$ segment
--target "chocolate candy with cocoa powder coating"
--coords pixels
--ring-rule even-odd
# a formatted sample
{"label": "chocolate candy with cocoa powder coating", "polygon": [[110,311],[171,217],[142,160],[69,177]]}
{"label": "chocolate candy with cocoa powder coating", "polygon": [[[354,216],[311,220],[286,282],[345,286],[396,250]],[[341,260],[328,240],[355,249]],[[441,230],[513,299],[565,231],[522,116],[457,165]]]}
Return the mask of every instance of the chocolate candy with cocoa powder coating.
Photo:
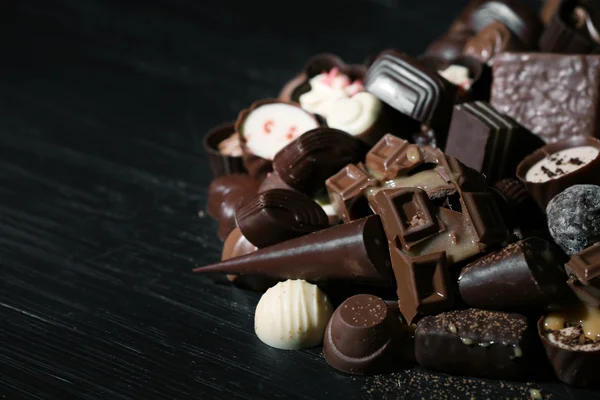
{"label": "chocolate candy with cocoa powder coating", "polygon": [[527,318],[519,314],[472,309],[449,311],[433,316],[427,316],[419,321],[415,335],[415,354],[418,363],[425,368],[456,375],[466,375],[499,379],[522,379],[527,375],[536,355],[532,348],[534,344],[534,335],[528,325]]}
{"label": "chocolate candy with cocoa powder coating", "polygon": [[345,373],[360,375],[389,372],[397,368],[402,364],[400,348],[404,333],[401,326],[399,315],[386,305],[386,302],[379,297],[367,294],[359,294],[345,300],[336,310],[332,316],[326,328],[323,345],[323,354],[329,365]]}
{"label": "chocolate candy with cocoa powder coating", "polygon": [[329,226],[329,220],[323,209],[311,198],[298,192],[284,189],[272,189],[261,193],[238,208],[236,212],[236,222],[242,233],[251,243],[260,248],[265,247],[323,229]]}
{"label": "chocolate candy with cocoa powder coating", "polygon": [[343,167],[348,164],[357,162],[363,159],[368,149],[364,143],[345,132],[336,129],[326,128],[318,128],[304,134],[286,146],[277,153],[273,161],[273,169],[283,181],[291,187],[307,195],[312,196],[325,186],[325,180],[337,172]]}
{"label": "chocolate candy with cocoa powder coating", "polygon": [[566,284],[566,275],[562,267],[562,257],[555,247],[545,240],[537,238],[530,238],[510,245],[494,253],[489,254],[467,265],[462,271],[458,280],[461,297],[466,304],[476,308],[519,312],[524,313],[547,310],[563,305],[567,300],[569,293]]}

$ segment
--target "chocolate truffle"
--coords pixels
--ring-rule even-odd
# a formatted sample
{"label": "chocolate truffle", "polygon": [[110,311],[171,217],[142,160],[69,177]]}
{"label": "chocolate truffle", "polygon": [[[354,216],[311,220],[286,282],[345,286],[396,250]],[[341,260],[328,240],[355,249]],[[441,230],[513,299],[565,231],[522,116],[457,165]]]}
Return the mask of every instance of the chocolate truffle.
{"label": "chocolate truffle", "polygon": [[546,211],[550,233],[558,245],[569,255],[575,255],[596,242],[600,241],[600,186],[592,185],[576,185],[566,189],[550,201]]}
{"label": "chocolate truffle", "polygon": [[598,136],[600,132],[600,114],[598,110],[600,106],[600,56],[568,55],[537,53],[502,53],[496,57],[493,68],[493,81],[491,103],[498,111],[511,117],[548,143],[554,142],[577,136]]}
{"label": "chocolate truffle", "polygon": [[382,299],[376,296],[365,294],[359,294],[345,300],[335,311],[326,328],[323,349],[325,360],[333,367],[345,373],[361,375],[385,372],[389,372],[401,364],[400,355],[400,341],[403,335],[399,318],[386,304]]}

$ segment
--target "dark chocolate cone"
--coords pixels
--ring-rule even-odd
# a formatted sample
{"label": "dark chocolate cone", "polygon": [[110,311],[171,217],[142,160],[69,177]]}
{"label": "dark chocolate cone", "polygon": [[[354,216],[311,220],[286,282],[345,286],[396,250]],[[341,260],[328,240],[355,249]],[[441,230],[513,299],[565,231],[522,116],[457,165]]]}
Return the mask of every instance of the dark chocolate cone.
{"label": "dark chocolate cone", "polygon": [[341,279],[392,285],[394,281],[392,274],[387,242],[379,215],[374,215],[346,224],[342,224],[268,247],[244,256],[234,258],[212,265],[196,268],[193,272],[218,272],[230,274],[259,275],[283,280],[288,279],[304,279],[310,281],[321,281]]}

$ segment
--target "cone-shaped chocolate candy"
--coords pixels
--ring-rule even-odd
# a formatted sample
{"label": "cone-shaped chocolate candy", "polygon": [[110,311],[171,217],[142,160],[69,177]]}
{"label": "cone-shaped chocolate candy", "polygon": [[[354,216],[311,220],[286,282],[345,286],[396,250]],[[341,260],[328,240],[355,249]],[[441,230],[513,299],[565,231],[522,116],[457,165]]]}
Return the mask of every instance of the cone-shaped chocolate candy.
{"label": "cone-shaped chocolate candy", "polygon": [[304,279],[310,281],[322,281],[339,279],[388,284],[392,285],[394,281],[392,274],[388,246],[379,215],[373,215],[347,224],[338,225],[265,248],[244,256],[231,259],[212,265],[196,268],[193,272],[220,272],[229,274],[260,275],[280,279]]}

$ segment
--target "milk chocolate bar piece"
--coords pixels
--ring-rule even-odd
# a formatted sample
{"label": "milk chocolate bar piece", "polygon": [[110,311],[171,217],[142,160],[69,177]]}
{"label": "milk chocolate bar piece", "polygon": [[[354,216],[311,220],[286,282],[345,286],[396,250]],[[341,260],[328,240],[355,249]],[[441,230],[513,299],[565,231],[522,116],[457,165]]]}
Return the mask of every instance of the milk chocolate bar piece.
{"label": "milk chocolate bar piece", "polygon": [[363,217],[371,213],[364,193],[368,188],[377,186],[378,181],[364,170],[360,163],[358,165],[350,164],[345,167],[340,171],[326,180],[326,186],[332,206],[339,217],[346,223]]}
{"label": "milk chocolate bar piece", "polygon": [[302,279],[310,281],[345,280],[390,285],[393,281],[387,242],[379,215],[372,216],[345,224],[338,225],[261,249],[247,255],[226,260],[216,264],[197,268],[193,272],[218,272],[232,274],[264,276],[282,280],[289,279]]}
{"label": "milk chocolate bar piece", "polygon": [[413,245],[438,233],[443,230],[433,210],[426,192],[424,190],[416,188],[397,188],[378,191],[369,201],[373,211],[381,216],[385,231],[389,242],[399,242],[406,251],[410,251]]}
{"label": "milk chocolate bar piece", "polygon": [[600,6],[593,1],[577,0],[563,0],[551,19],[544,33],[540,39],[540,50],[544,52],[551,53],[584,54],[600,53]]}
{"label": "milk chocolate bar piece", "polygon": [[323,209],[311,198],[298,192],[284,189],[272,189],[259,194],[238,208],[236,214],[236,222],[242,233],[251,243],[260,248],[265,247],[323,229],[329,226],[329,220]]}
{"label": "milk chocolate bar piece", "polygon": [[394,275],[396,280],[397,288],[398,302],[401,313],[409,324],[413,323],[419,316],[439,312],[451,308],[454,303],[454,289],[448,269],[445,251],[414,257],[407,256],[400,248],[394,246],[392,241],[390,245],[390,253]]}
{"label": "milk chocolate bar piece", "polygon": [[561,305],[566,299],[568,292],[565,281],[566,276],[560,263],[560,257],[553,246],[545,240],[537,238],[530,238],[510,245],[494,253],[489,254],[467,265],[462,271],[459,277],[459,291],[464,302],[469,306],[484,309],[511,311],[526,313],[534,311],[547,310]]}
{"label": "milk chocolate bar piece", "polygon": [[[405,54],[393,51],[383,51],[370,67],[365,78],[365,88],[390,106],[424,124],[444,136],[447,131],[451,116],[453,104],[456,94],[456,87],[435,72],[429,70],[418,62]],[[440,136],[440,142],[445,142],[445,138]]]}
{"label": "milk chocolate bar piece", "polygon": [[508,239],[508,232],[504,223],[504,219],[500,213],[493,197],[490,193],[483,192],[477,193],[463,192],[461,198],[463,205],[463,212],[466,212],[470,221],[476,232],[478,238],[478,242],[483,246],[491,246],[500,244],[504,242]]}
{"label": "milk chocolate bar piece", "polygon": [[577,254],[572,256],[565,266],[566,271],[570,275],[568,282],[576,295],[585,303],[593,307],[600,307],[600,243],[596,243]]}
{"label": "milk chocolate bar piece", "polygon": [[394,136],[390,134],[386,134],[380,141],[376,143],[366,156],[366,164],[369,170],[386,179],[391,179],[396,177],[400,174],[405,174],[423,162],[418,146],[411,144],[407,141]]}
{"label": "milk chocolate bar piece", "polygon": [[532,344],[533,335],[528,326],[527,318],[519,314],[472,309],[449,311],[433,316],[426,316],[418,322],[415,334],[415,351],[417,362],[426,368],[451,374],[464,375],[501,379],[522,379],[527,373],[533,359]]}
{"label": "milk chocolate bar piece", "polygon": [[486,102],[474,102],[472,103],[465,103],[455,106],[445,151],[447,155],[456,157],[466,165],[484,174],[491,184],[502,178],[514,176],[518,163],[527,155],[544,145],[543,141],[524,128],[515,121],[499,112]]}
{"label": "milk chocolate bar piece", "polygon": [[307,195],[312,196],[325,186],[325,180],[349,163],[354,163],[363,160],[368,147],[361,141],[345,132],[330,128],[317,128],[302,135],[282,149],[277,153],[273,161],[274,170],[284,182],[293,188]]}
{"label": "milk chocolate bar piece", "polygon": [[539,53],[502,53],[496,57],[493,69],[493,82],[491,103],[498,111],[511,117],[548,143],[555,142],[577,136],[598,136],[600,132],[600,115],[598,111],[600,104],[600,56],[566,55]]}

